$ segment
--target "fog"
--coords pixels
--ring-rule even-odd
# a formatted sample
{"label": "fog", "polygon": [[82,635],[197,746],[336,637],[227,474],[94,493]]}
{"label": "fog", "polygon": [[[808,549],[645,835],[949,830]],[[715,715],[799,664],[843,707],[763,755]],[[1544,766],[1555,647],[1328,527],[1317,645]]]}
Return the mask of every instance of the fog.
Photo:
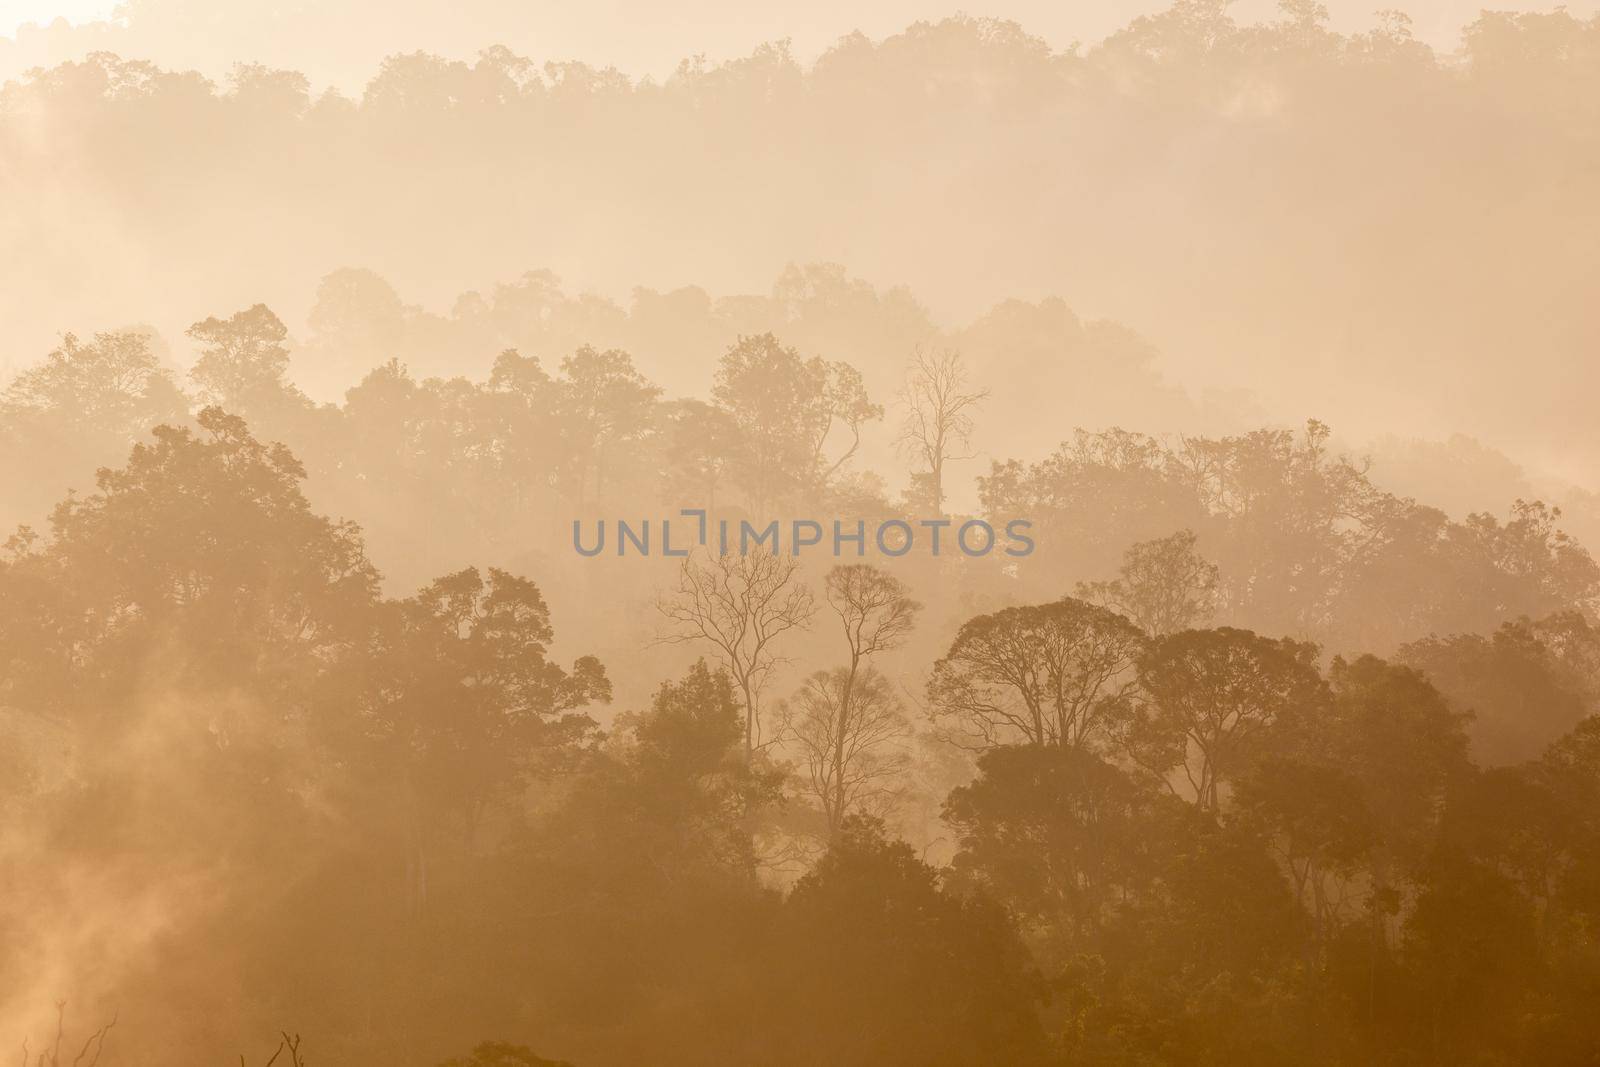
{"label": "fog", "polygon": [[[1430,439],[1466,432],[1543,475],[1578,480],[1593,457],[1584,446],[1596,244],[1592,28],[1567,14],[1472,22],[1463,56],[1432,52],[1398,24],[1343,37],[1306,15],[1234,32],[1217,9],[1193,6],[1136,21],[1078,54],[1060,50],[1026,24],[948,21],[830,45],[810,63],[775,45],[642,84],[612,70],[607,52],[569,57],[586,65],[543,67],[547,54],[510,48],[479,61],[399,59],[367,68],[346,95],[328,95],[288,75],[244,72],[236,85],[212,62],[208,85],[178,56],[169,74],[69,66],[7,89],[6,245],[4,288],[10,367],[36,360],[58,332],[151,323],[167,338],[214,309],[265,300],[301,335],[317,279],[340,267],[368,267],[425,310],[448,315],[455,297],[546,268],[571,289],[626,303],[634,287],[765,293],[787,264],[837,263],[878,288],[906,287],[938,326],[953,329],[1007,298],[1063,297],[1080,315],[1122,322],[1153,344],[1163,376],[1191,391],[1248,390],[1266,411],[1291,422],[1313,413],[1362,438],[1389,433],[1397,418]],[[212,57],[237,53],[197,37]]]}
{"label": "fog", "polygon": [[682,1064],[1591,1063],[1600,1051],[1591,1003],[1600,969],[1600,437],[1592,429],[1600,361],[1600,20],[1594,6],[1485,12],[1452,0],[1377,15],[1353,3],[997,5],[963,16],[913,0],[876,5],[264,3],[138,0],[0,36],[0,1031],[32,1063],[340,1063],[504,1067]]}
{"label": "fog", "polygon": [[[376,5],[367,0],[332,0],[322,3],[267,3],[257,0],[201,5],[172,0],[14,0],[0,19],[0,32],[13,38],[16,47],[0,52],[0,77],[82,56],[94,48],[106,48],[222,77],[233,62],[254,61],[301,70],[317,84],[357,91],[385,55],[420,50],[468,60],[488,41],[502,42],[541,60],[582,59],[618,68],[634,77],[665,79],[685,60],[699,55],[719,63],[742,57],[762,43],[785,40],[808,63],[853,31],[881,40],[918,21],[936,22],[967,9],[919,0],[891,0],[865,7],[824,0],[799,16],[790,6],[769,2],[733,4],[721,0],[665,5],[614,0],[575,8],[491,0],[470,0],[444,9],[414,0]],[[1098,44],[1138,17],[1158,14],[1166,5],[1138,0],[1066,5],[1022,1],[989,5],[968,13],[1018,22],[1059,50]],[[1444,54],[1462,46],[1462,29],[1478,17],[1483,6],[1464,0],[1432,0],[1405,7],[1417,38]],[[1336,0],[1326,6],[1330,27],[1347,35],[1372,29],[1381,10],[1353,0]],[[1231,17],[1245,25],[1272,21],[1278,8],[1265,0],[1243,0],[1229,6]],[[1595,15],[1595,2],[1564,5],[1574,17]],[[1496,4],[1496,12],[1538,12],[1538,4]],[[51,27],[59,16],[67,26]]]}

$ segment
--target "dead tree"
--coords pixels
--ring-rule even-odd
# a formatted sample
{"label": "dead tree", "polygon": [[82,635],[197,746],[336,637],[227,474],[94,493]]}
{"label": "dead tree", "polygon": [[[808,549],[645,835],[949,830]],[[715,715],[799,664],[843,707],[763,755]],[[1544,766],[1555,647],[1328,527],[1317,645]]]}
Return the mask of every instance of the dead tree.
{"label": "dead tree", "polygon": [[739,687],[746,711],[746,755],[752,756],[760,738],[759,703],[762,687],[778,659],[773,644],[789,630],[807,626],[816,608],[811,592],[797,577],[798,561],[759,549],[746,554],[716,555],[699,552],[683,560],[676,587],[658,601],[658,609],[669,625],[659,640],[668,643],[703,641],[711,644]]}
{"label": "dead tree", "polygon": [[[300,1053],[301,1036],[297,1033],[292,1036],[287,1031],[280,1031],[280,1043],[263,1067],[273,1067],[279,1059],[286,1051],[290,1056],[286,1063],[287,1067],[304,1067],[304,1061]],[[245,1055],[240,1054],[240,1067],[246,1067]]]}
{"label": "dead tree", "polygon": [[935,354],[918,350],[912,359],[900,400],[906,413],[896,440],[902,451],[927,469],[914,475],[935,513],[943,514],[945,465],[949,461],[970,457],[959,451],[968,445],[973,428],[972,410],[988,396],[988,390],[968,390],[966,372],[959,352],[948,350]]}
{"label": "dead tree", "polygon": [[[79,1052],[70,1062],[71,1067],[95,1067],[103,1051],[107,1034],[118,1022],[115,1014],[111,1021],[92,1033],[85,1041]],[[65,1040],[64,1017],[66,1000],[56,1002],[57,1014],[57,1028],[52,1046],[39,1052],[32,1061],[33,1067],[62,1067],[62,1047]],[[22,1067],[29,1067],[31,1054],[25,1038],[22,1045]]]}

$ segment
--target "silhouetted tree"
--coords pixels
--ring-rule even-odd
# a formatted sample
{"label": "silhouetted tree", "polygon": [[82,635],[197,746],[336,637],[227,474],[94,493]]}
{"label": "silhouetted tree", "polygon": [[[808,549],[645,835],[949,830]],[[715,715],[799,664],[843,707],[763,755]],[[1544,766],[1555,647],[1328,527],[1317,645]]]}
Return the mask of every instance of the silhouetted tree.
{"label": "silhouetted tree", "polygon": [[910,734],[910,724],[888,680],[869,665],[854,672],[844,667],[814,673],[781,708],[785,736],[805,769],[804,790],[819,805],[830,838],[850,814],[859,813],[883,818],[901,791],[909,762],[905,751],[898,747]]}
{"label": "silhouetted tree", "polygon": [[1217,608],[1218,569],[1195,552],[1196,538],[1192,531],[1182,530],[1166,538],[1136,543],[1127,550],[1117,579],[1077,584],[1076,596],[1123,614],[1149,635],[1159,636],[1209,623]]}
{"label": "silhouetted tree", "polygon": [[655,430],[654,406],[661,390],[644,379],[635,369],[629,354],[616,350],[601,352],[586,346],[564,360],[555,385],[555,413],[562,436],[562,452],[570,468],[565,481],[567,496],[581,508],[590,500],[590,485],[596,498],[602,498],[609,488],[608,480],[627,458],[627,453]]}
{"label": "silhouetted tree", "polygon": [[1123,735],[1130,755],[1142,766],[1164,778],[1181,770],[1196,805],[1204,811],[1217,812],[1222,798],[1220,785],[1244,772],[1261,752],[1265,733],[1282,716],[1325,702],[1324,685],[1315,668],[1316,646],[1287,639],[1272,639],[1232,628],[1182,631],[1156,640],[1139,658],[1137,669],[1141,700]]}
{"label": "silhouetted tree", "polygon": [[852,1065],[956,1065],[991,1059],[1018,1065],[1043,1061],[1044,1047],[1035,1010],[1044,992],[1002,910],[984,900],[964,898],[941,888],[938,872],[918,860],[909,846],[886,838],[881,823],[857,816],[847,819],[826,855],[795,887],[784,909],[786,991],[790,997],[776,1049],[780,1062]]}
{"label": "silhouetted tree", "polygon": [[188,335],[201,345],[201,351],[190,373],[200,401],[239,414],[271,413],[271,406],[288,397],[298,397],[298,390],[284,380],[290,358],[285,343],[288,335],[286,327],[266,305],[258,304],[222,320],[212,316],[189,327]]}
{"label": "silhouetted tree", "polygon": [[1402,645],[1397,657],[1425,674],[1449,699],[1456,712],[1469,715],[1468,730],[1474,737],[1476,755],[1485,763],[1506,764],[1532,758],[1547,744],[1600,706],[1600,631],[1577,613],[1565,613],[1535,622],[1526,618],[1505,622],[1490,635],[1457,634],[1442,638],[1433,635]]}
{"label": "silhouetted tree", "polygon": [[1080,600],[1065,598],[1048,604],[1011,608],[974,618],[963,624],[947,653],[935,665],[927,690],[932,712],[954,740],[985,747],[1021,741],[1031,744],[1089,748],[1106,745],[1129,708],[1127,701],[1135,682],[1134,663],[1146,645],[1144,635],[1124,617]]}
{"label": "silhouetted tree", "polygon": [[927,470],[913,473],[913,479],[926,478],[926,497],[935,515],[943,514],[945,495],[945,465],[950,461],[969,457],[959,453],[969,444],[973,427],[972,410],[988,396],[987,390],[969,391],[965,368],[959,352],[947,349],[936,354],[919,350],[912,358],[900,400],[905,413],[897,439],[903,450]]}
{"label": "silhouetted tree", "polygon": [[[825,484],[857,451],[864,423],[882,417],[882,408],[869,400],[860,372],[844,363],[802,358],[794,348],[782,346],[771,333],[741,339],[720,361],[711,398],[739,429],[740,445],[734,465],[735,478],[758,516],[774,503]],[[837,426],[851,435],[847,448],[830,462],[826,453],[829,438]]]}
{"label": "silhouetted tree", "polygon": [[822,807],[831,837],[855,804],[888,796],[883,780],[890,774],[884,748],[903,735],[906,727],[897,701],[882,677],[864,678],[871,659],[900,645],[912,629],[921,605],[912,599],[902,581],[869,564],[835,565],[824,578],[824,598],[840,620],[848,649],[848,664],[834,672],[817,672],[794,699],[798,716],[789,723],[806,759],[812,790]]}
{"label": "silhouetted tree", "polygon": [[777,661],[776,642],[791,630],[806,628],[816,610],[812,593],[797,577],[798,561],[758,549],[751,552],[718,556],[704,551],[687,556],[680,567],[676,586],[656,603],[668,627],[659,639],[671,643],[703,640],[714,647],[739,688],[745,712],[747,754],[753,754],[760,740],[759,701],[763,686]]}

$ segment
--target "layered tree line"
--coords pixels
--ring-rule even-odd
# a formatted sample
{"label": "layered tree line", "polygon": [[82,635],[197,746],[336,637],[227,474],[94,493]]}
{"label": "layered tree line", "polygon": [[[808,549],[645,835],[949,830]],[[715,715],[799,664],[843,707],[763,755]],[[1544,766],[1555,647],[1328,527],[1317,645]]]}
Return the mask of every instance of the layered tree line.
{"label": "layered tree line", "polygon": [[[917,24],[880,41],[849,33],[813,60],[775,43],[722,63],[691,59],[664,79],[608,68],[605,56],[546,55],[539,35],[480,40],[454,54],[399,53],[335,89],[298,71],[253,64],[255,24],[312,49],[398,15],[360,0],[289,8],[251,1],[206,12],[178,0],[139,0],[127,30],[62,30],[67,61],[16,72],[0,91],[0,206],[9,248],[39,251],[0,260],[0,311],[17,341],[0,362],[21,369],[66,325],[85,332],[149,320],[171,335],[201,311],[265,300],[297,324],[310,304],[284,282],[350,265],[375,268],[412,301],[483,324],[492,281],[545,265],[625,304],[635,284],[664,296],[693,281],[719,293],[797,262],[846,258],[866,276],[916,291],[939,322],[967,321],[1015,293],[1065,293],[1097,315],[1129,322],[1223,393],[1255,389],[1270,412],[1315,410],[1346,432],[1466,433],[1597,458],[1587,443],[1599,216],[1592,197],[1600,24],[1575,12],[1488,12],[1460,29],[1459,48],[1423,44],[1400,11],[1382,14],[1361,32],[1335,33],[1318,3],[1291,0],[1257,26],[1234,19],[1222,0],[1183,0],[1091,45],[1042,41],[1025,25],[969,17]],[[203,50],[208,26],[236,34],[210,76],[154,58]],[[401,337],[384,325],[370,340],[393,356]],[[701,340],[688,330],[662,333],[692,354]],[[577,342],[627,348],[595,327]],[[617,310],[595,298],[583,310],[610,320]],[[162,52],[161,33],[199,41]],[[683,303],[645,300],[668,315]],[[428,347],[420,328],[402,342]]]}
{"label": "layered tree line", "polygon": [[[0,807],[6,820],[0,894],[0,1019],[39,1046],[62,996],[110,1061],[229,1062],[252,1049],[345,1064],[728,1064],[1587,1063],[1600,1052],[1592,1005],[1600,987],[1600,568],[1539,501],[1462,519],[1384,490],[1317,423],[1213,437],[1080,429],[1048,455],[989,463],[972,515],[1034,520],[1040,548],[1032,557],[577,556],[565,540],[571,517],[662,514],[693,503],[720,517],[955,518],[950,462],[969,453],[998,383],[958,351],[904,351],[902,388],[883,395],[854,364],[756,332],[703,355],[704,399],[669,396],[622,348],[578,345],[555,362],[506,348],[480,377],[415,377],[397,357],[376,365],[336,403],[316,403],[293,381],[287,328],[256,304],[192,324],[192,369],[176,373],[142,330],[67,337],[0,396],[0,439],[22,495],[56,481],[54,507],[18,527],[0,556]],[[864,432],[890,426],[905,468],[883,477],[861,463]]]}

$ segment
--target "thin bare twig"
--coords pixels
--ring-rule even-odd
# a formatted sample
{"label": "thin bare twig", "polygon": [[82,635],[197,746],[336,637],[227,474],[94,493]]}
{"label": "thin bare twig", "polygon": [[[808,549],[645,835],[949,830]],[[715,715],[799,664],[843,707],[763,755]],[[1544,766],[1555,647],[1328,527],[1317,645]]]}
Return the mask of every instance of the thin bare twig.
{"label": "thin bare twig", "polygon": [[119,1018],[120,1013],[116,1013],[112,1020],[89,1037],[78,1055],[73,1062],[73,1067],[77,1066],[89,1052],[90,1048],[94,1046],[94,1055],[88,1062],[87,1067],[95,1067],[103,1051],[105,1038],[111,1028],[115,1026]]}

